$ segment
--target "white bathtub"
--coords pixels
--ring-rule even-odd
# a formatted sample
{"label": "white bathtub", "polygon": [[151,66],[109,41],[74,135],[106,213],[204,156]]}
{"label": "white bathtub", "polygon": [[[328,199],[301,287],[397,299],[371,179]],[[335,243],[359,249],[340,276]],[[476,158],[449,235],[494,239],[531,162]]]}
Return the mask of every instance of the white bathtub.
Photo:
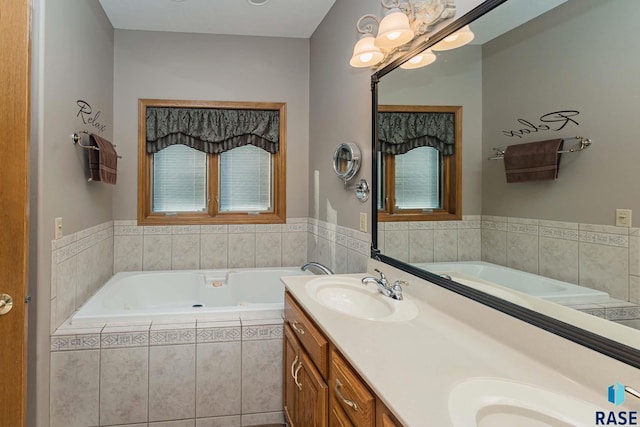
{"label": "white bathtub", "polygon": [[241,314],[274,315],[282,313],[284,302],[284,287],[279,277],[307,274],[296,267],[213,270],[187,270],[132,272],[122,272],[116,274],[71,317],[71,324],[95,323],[118,323],[134,321],[163,320],[177,321],[189,319],[226,318]]}
{"label": "white bathtub", "polygon": [[564,305],[573,305],[608,302],[610,296],[605,292],[600,291],[557,280],[486,262],[467,262],[419,263],[415,266],[437,274],[447,274],[455,281],[473,286],[469,279],[481,279],[485,284],[489,282],[503,287]]}

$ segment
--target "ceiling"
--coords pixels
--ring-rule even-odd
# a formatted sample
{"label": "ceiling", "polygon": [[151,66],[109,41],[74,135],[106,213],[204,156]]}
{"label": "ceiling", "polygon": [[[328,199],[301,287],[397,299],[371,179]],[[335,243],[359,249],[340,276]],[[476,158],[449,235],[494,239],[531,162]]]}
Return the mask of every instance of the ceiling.
{"label": "ceiling", "polygon": [[114,28],[119,29],[240,35],[276,37],[309,38],[321,22],[336,0],[267,0],[265,4],[258,6],[251,5],[248,0],[99,0]]}

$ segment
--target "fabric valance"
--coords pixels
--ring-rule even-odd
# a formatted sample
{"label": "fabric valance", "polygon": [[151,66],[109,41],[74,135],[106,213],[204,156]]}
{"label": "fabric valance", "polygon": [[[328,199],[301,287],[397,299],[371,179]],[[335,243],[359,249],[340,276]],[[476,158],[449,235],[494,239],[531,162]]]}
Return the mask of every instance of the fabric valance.
{"label": "fabric valance", "polygon": [[399,155],[407,152],[414,148],[427,146],[436,148],[445,156],[454,155],[455,133],[455,126],[454,113],[422,112],[378,112],[378,128],[379,150],[384,153]]}
{"label": "fabric valance", "polygon": [[277,153],[279,148],[279,130],[279,110],[229,109],[202,108],[146,107],[146,152],[155,153],[171,145],[182,144],[207,153],[221,153],[243,145],[254,145],[272,154]]}

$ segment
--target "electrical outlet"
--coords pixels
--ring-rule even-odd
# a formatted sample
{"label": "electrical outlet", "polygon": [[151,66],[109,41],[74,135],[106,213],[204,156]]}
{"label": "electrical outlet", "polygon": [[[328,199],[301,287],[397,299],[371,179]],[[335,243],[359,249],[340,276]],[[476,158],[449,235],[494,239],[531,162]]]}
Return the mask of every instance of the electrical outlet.
{"label": "electrical outlet", "polygon": [[367,232],[367,213],[363,212],[361,212],[360,215],[359,227],[361,232]]}
{"label": "electrical outlet", "polygon": [[632,225],[632,210],[630,209],[616,209],[616,223],[615,221],[616,226],[623,227],[631,227]]}
{"label": "electrical outlet", "polygon": [[59,218],[55,218],[55,238],[56,240],[62,238],[63,236],[63,232],[62,217],[57,217]]}

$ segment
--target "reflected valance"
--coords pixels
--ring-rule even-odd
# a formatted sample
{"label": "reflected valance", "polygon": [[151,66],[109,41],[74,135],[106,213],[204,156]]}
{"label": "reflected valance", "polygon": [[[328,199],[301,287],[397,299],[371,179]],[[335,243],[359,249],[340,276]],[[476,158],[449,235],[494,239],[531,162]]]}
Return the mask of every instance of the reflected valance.
{"label": "reflected valance", "polygon": [[171,145],[182,144],[207,153],[221,153],[243,145],[254,145],[272,154],[278,153],[280,127],[278,110],[229,109],[200,108],[146,107],[146,152],[155,153]]}
{"label": "reflected valance", "polygon": [[406,153],[414,148],[427,146],[436,148],[445,156],[454,155],[455,133],[455,113],[425,112],[378,112],[378,128],[379,150],[384,153],[397,155]]}

